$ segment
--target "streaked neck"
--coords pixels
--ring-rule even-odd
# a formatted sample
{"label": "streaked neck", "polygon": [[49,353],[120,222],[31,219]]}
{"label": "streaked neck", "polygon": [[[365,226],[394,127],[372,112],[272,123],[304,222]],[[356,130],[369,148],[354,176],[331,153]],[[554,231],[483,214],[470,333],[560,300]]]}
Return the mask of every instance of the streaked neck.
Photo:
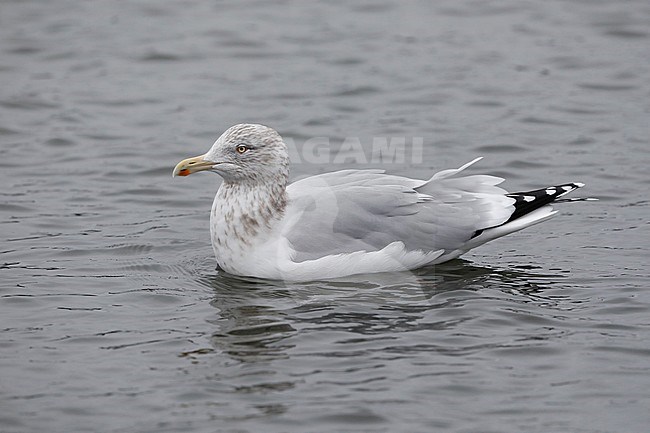
{"label": "streaked neck", "polygon": [[271,232],[272,228],[283,217],[287,202],[286,183],[258,184],[228,182],[224,181],[218,191],[213,206],[211,220],[218,220],[219,227],[213,225],[213,240],[226,245],[235,242],[245,245],[250,245],[257,239]]}

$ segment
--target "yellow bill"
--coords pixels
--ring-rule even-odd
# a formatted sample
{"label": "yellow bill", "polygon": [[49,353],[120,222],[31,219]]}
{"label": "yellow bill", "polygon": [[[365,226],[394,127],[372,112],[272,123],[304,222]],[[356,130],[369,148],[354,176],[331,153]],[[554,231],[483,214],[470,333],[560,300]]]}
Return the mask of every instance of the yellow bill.
{"label": "yellow bill", "polygon": [[204,155],[200,155],[192,158],[188,158],[181,161],[176,165],[173,171],[172,176],[187,176],[197,172],[206,170],[210,170],[215,164],[214,162],[205,160]]}

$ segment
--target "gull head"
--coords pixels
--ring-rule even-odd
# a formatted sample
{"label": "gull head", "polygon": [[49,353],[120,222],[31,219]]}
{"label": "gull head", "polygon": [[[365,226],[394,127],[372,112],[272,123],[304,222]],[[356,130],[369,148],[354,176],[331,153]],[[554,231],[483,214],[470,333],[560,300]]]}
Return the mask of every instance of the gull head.
{"label": "gull head", "polygon": [[186,159],[178,163],[173,171],[173,176],[186,176],[201,171],[212,171],[218,173],[226,182],[233,183],[265,184],[269,182],[286,184],[289,173],[289,160],[287,148],[281,137],[276,131],[269,127],[257,124],[239,124],[229,128],[218,138],[208,152],[203,155]]}

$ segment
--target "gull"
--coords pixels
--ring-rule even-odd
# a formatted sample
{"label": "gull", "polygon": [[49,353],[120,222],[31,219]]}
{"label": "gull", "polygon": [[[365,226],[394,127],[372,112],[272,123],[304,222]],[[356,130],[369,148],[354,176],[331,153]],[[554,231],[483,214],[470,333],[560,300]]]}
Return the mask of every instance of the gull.
{"label": "gull", "polygon": [[584,199],[558,199],[585,184],[574,182],[525,192],[509,193],[498,186],[504,179],[489,175],[460,175],[464,170],[479,161],[480,157],[458,168],[440,171],[426,181],[388,174],[378,169],[335,171],[308,177],[289,184],[289,155],[282,137],[272,128],[256,124],[238,124],[225,131],[205,154],[180,161],[173,170],[173,176],[185,176],[202,171],[216,172],[223,180],[215,196],[210,215],[211,244],[219,267],[230,274],[278,280],[303,281],[331,279],[357,274],[405,271],[449,261],[485,243],[549,219],[557,213],[549,204],[560,201],[575,201]]}

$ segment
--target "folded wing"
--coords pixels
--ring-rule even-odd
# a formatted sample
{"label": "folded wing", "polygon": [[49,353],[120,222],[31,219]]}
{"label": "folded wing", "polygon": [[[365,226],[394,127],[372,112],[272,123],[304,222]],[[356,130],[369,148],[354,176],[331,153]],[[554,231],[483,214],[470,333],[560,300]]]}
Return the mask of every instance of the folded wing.
{"label": "folded wing", "polygon": [[513,214],[515,199],[507,196],[507,192],[497,186],[503,179],[487,175],[457,176],[466,168],[479,160],[477,159],[457,169],[441,171],[426,181],[384,174],[383,170],[346,170],[315,176],[295,182],[288,187],[289,200],[283,233],[293,249],[295,262],[318,259],[324,256],[351,253],[358,251],[379,251],[394,242],[402,242],[406,251],[428,252],[442,250],[449,253],[460,250],[479,231],[502,224]]}

